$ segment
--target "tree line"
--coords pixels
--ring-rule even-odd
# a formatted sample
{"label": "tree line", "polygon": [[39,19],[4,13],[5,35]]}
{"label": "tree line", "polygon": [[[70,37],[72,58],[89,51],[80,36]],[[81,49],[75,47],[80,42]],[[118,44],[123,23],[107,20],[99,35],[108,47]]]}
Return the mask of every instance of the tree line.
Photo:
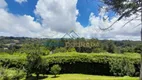
{"label": "tree line", "polygon": [[[74,51],[82,53],[98,53],[102,52],[115,53],[123,53],[127,52],[136,53],[140,53],[142,49],[141,50],[142,45],[140,41],[133,41],[127,40],[119,41],[107,40],[89,39],[82,38],[72,39],[56,39],[40,38],[36,38],[18,37],[1,37],[0,40],[0,52],[6,52],[11,54],[15,52],[22,53],[29,53],[34,50],[35,50],[34,47],[35,49],[40,51],[41,54],[45,55],[50,53],[50,52],[54,53],[61,52],[70,52]],[[82,46],[71,46],[73,44],[77,44],[80,43],[84,45]],[[86,43],[92,43],[96,45],[93,45],[93,46]],[[66,47],[66,43],[70,44],[70,46],[67,46]],[[83,44],[84,43],[86,44]]]}

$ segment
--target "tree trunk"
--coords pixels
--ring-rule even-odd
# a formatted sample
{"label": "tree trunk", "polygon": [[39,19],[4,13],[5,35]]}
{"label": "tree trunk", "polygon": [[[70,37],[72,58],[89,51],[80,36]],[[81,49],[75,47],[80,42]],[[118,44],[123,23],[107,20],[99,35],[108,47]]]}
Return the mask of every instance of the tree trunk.
{"label": "tree trunk", "polygon": [[56,74],[54,74],[54,78],[56,78]]}
{"label": "tree trunk", "polygon": [[38,80],[39,76],[39,73],[37,73],[36,76],[37,80]]}

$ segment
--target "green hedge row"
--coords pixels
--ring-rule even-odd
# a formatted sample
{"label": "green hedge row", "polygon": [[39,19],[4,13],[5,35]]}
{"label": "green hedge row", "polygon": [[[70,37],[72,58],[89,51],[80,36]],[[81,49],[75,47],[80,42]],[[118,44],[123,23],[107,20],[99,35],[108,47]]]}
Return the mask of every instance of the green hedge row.
{"label": "green hedge row", "polygon": [[[62,68],[62,73],[81,73],[94,74],[109,75],[122,76],[126,75],[131,76],[137,76],[139,75],[139,71],[140,55],[135,53],[119,54],[100,53],[93,53],[87,54],[89,53],[83,53],[69,52],[67,53],[61,53],[51,54],[47,56],[42,56],[47,63],[49,63],[49,67],[55,64],[59,64]],[[9,55],[5,56],[1,54],[0,57],[0,63],[1,61],[3,65],[7,64],[8,65],[11,67],[21,67],[25,65],[26,61],[26,56],[21,54],[22,55]]]}
{"label": "green hedge row", "polygon": [[75,73],[73,72],[92,74],[110,75],[121,76],[127,75],[130,76],[138,76],[139,74],[139,66],[140,68],[139,64],[140,60],[139,54],[127,54],[129,53],[125,54],[106,54],[108,53],[100,54],[93,54],[79,53],[81,54],[75,53],[66,53],[68,54],[62,53],[57,53],[59,54],[54,54],[44,57],[48,62],[50,64],[60,64],[63,68],[63,73],[66,72]]}
{"label": "green hedge row", "polygon": [[91,62],[102,63],[106,63],[116,60],[128,59],[129,60],[133,63],[134,63],[138,64],[140,59],[141,58],[137,55],[139,54],[133,53],[129,55],[130,54],[116,54],[102,53],[98,54],[92,53],[93,54],[83,53],[57,53],[55,54],[54,54],[43,57],[44,58],[50,63],[67,63],[82,62],[86,62],[93,63]]}

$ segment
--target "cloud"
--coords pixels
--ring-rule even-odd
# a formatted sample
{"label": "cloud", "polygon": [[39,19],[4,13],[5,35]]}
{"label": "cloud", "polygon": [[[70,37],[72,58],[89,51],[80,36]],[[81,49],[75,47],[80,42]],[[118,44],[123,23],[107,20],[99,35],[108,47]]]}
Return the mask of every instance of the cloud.
{"label": "cloud", "polygon": [[6,0],[0,0],[0,8],[5,8],[7,5],[8,4],[4,1]]}
{"label": "cloud", "polygon": [[[45,38],[54,38],[62,36],[64,34],[62,33],[61,33],[51,30],[50,28],[46,28],[42,26],[43,25],[38,22],[33,19],[35,18],[29,15],[16,15],[8,12],[4,7],[6,7],[6,5],[2,8],[0,8],[0,14],[1,12],[0,19],[0,36],[9,36],[24,37],[30,37]],[[5,1],[2,3],[6,3]],[[62,35],[61,35],[59,34],[63,34]]]}
{"label": "cloud", "polygon": [[35,13],[37,15],[41,17],[42,19],[42,23],[43,27],[47,28],[45,27],[47,27],[58,32],[66,32],[70,31],[70,30],[75,28],[76,26],[75,27],[76,19],[78,14],[78,10],[76,8],[77,0],[39,0],[36,6]]}
{"label": "cloud", "polygon": [[82,27],[78,22],[77,26],[79,26],[78,28],[78,32],[80,32],[79,34],[83,37],[91,38],[106,39],[121,40],[140,40],[140,27],[136,27],[136,25],[137,25],[141,22],[137,20],[135,20],[133,21],[128,24],[124,27],[122,27],[127,21],[134,17],[134,14],[132,17],[125,19],[125,18],[116,23],[110,30],[103,31],[99,29],[99,27],[104,28],[109,27],[116,19],[117,21],[118,16],[114,17],[109,21],[109,20],[104,21],[98,16],[96,16],[92,13],[91,12],[89,19],[90,25],[84,28],[82,28]]}
{"label": "cloud", "polygon": [[19,2],[17,3],[21,4],[25,2],[29,2],[26,0],[15,0],[15,2]]}
{"label": "cloud", "polygon": [[31,35],[31,37],[35,35],[36,37],[37,32],[41,30],[42,29],[41,25],[37,22],[34,21],[34,18],[28,15],[19,16],[15,15],[12,14],[7,12],[6,10],[2,9],[0,9],[0,14],[1,12],[0,19],[0,32],[4,34],[11,34],[11,36],[26,36],[30,37]]}
{"label": "cloud", "polygon": [[[127,22],[128,20],[124,18],[113,26],[111,29],[112,30],[103,31],[99,29],[99,27],[104,28],[109,26],[119,17],[117,16],[114,17],[110,20],[106,19],[106,21],[103,21],[100,16],[95,16],[93,12],[91,13],[89,17],[89,21],[90,25],[84,27],[77,21],[77,17],[79,13],[78,9],[76,8],[77,4],[77,0],[38,0],[36,7],[34,11],[37,17],[40,17],[41,23],[38,22],[33,19],[35,18],[29,15],[16,15],[8,12],[5,8],[7,7],[7,3],[3,0],[0,0],[0,14],[1,12],[0,19],[0,36],[8,36],[29,37],[48,38],[59,38],[63,37],[65,33],[71,31],[71,30],[75,30],[76,32],[80,37],[91,38],[105,39],[122,40],[126,39],[133,40],[140,40],[140,27],[133,28],[141,22],[139,21],[134,21],[130,23],[125,27],[122,28],[122,27],[126,21]],[[100,13],[100,15],[104,15],[106,14]],[[128,19],[135,17],[133,16]]]}

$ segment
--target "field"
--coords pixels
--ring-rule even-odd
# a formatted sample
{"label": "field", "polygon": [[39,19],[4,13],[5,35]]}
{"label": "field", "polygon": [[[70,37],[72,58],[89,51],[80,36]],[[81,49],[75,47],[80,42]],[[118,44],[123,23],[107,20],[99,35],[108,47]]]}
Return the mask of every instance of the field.
{"label": "field", "polygon": [[48,77],[47,78],[43,78],[43,80],[138,80],[138,77],[129,77],[127,76],[121,77],[107,76],[103,76],[93,75],[79,74],[59,74],[61,75],[57,75],[57,78],[53,78],[53,75],[48,75]]}

